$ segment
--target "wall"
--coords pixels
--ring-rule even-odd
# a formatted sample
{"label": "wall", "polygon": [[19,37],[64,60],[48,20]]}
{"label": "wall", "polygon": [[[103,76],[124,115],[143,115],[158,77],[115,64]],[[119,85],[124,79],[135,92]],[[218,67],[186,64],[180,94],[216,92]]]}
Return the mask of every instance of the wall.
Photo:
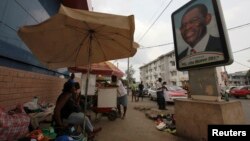
{"label": "wall", "polygon": [[39,62],[35,56],[31,52],[28,48],[21,40],[18,36],[17,32],[19,28],[25,25],[32,25],[37,24],[48,19],[52,15],[56,14],[59,8],[60,4],[59,0],[1,0],[0,3],[0,66],[4,66],[19,69],[41,73],[51,75],[59,75],[54,72],[58,70],[49,70]]}
{"label": "wall", "polygon": [[187,140],[194,141],[207,141],[208,133],[208,125],[224,125],[222,124],[229,125],[234,124],[238,125],[242,124],[246,124],[246,119],[245,121],[244,113],[241,102],[239,101],[234,101],[226,102],[224,101],[220,102],[202,101],[187,99],[177,99],[176,98],[174,107],[175,109],[175,117],[176,123],[177,135],[183,137]]}
{"label": "wall", "polygon": [[[21,40],[18,36],[17,32],[19,28],[25,25],[34,25],[46,20],[55,14],[56,14],[60,6],[60,2],[63,0],[0,0],[0,107],[4,107],[8,109],[13,108],[17,104],[26,102],[31,100],[34,96],[38,96],[40,100],[50,102],[55,102],[63,87],[65,80],[57,77],[63,75],[67,77],[68,73],[63,70],[50,70],[43,66],[39,61],[32,53],[29,49]],[[69,0],[73,3],[80,0]],[[86,0],[81,0],[82,2],[86,4]]]}
{"label": "wall", "polygon": [[23,103],[24,103],[31,100],[34,96],[38,96],[39,100],[51,102],[55,102],[63,87],[63,85],[66,80],[66,79],[61,78],[53,76],[41,74],[25,71],[18,70],[4,67],[0,67],[0,107],[3,107],[8,109],[13,108],[16,104]]}

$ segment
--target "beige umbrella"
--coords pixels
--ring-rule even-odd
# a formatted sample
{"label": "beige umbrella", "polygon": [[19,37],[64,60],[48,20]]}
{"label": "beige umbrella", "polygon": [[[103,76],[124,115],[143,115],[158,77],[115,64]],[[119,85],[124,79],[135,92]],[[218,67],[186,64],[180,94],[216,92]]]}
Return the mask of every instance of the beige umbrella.
{"label": "beige umbrella", "polygon": [[[30,49],[35,56],[45,65],[50,68],[74,67],[87,65],[88,69],[86,83],[85,95],[87,97],[90,66],[90,64],[111,60],[129,57],[134,55],[138,46],[133,40],[134,30],[134,16],[121,16],[87,11],[68,8],[61,5],[59,13],[47,20],[37,25],[20,27],[18,34]],[[85,103],[87,103],[87,99],[85,99]]]}
{"label": "beige umbrella", "polygon": [[129,57],[134,55],[136,53],[136,49],[133,44],[134,26],[134,16],[121,16],[87,11],[69,8],[62,5],[61,6],[59,13],[47,20],[37,25],[20,27],[18,34],[30,49],[35,56],[45,65],[49,68],[58,68],[79,66],[111,60]]}

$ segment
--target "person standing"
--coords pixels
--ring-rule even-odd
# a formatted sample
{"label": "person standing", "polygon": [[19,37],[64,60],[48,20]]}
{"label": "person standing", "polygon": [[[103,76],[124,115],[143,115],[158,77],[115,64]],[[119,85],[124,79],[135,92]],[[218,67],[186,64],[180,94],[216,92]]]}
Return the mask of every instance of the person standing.
{"label": "person standing", "polygon": [[[127,102],[128,104],[127,97],[127,92],[120,79],[117,79],[117,77],[113,75],[112,74],[111,79],[112,83],[117,85],[118,86],[117,91],[117,104],[118,114],[121,115],[121,118],[124,119],[126,115],[127,107]],[[122,115],[121,108],[121,104],[123,107],[123,113]]]}
{"label": "person standing", "polygon": [[167,109],[165,108],[167,103],[166,101],[169,99],[169,95],[167,94],[168,88],[167,87],[167,83],[165,81],[161,84],[164,84],[162,86],[163,90],[164,102],[162,104],[163,106],[164,104],[163,109]]}
{"label": "person standing", "polygon": [[132,94],[132,103],[134,98],[135,102],[136,100],[136,96],[137,86],[134,80],[131,86]]}
{"label": "person standing", "polygon": [[141,97],[143,102],[143,92],[144,88],[143,81],[140,81],[142,82],[138,85],[139,93],[137,101],[139,101],[139,97]]}
{"label": "person standing", "polygon": [[72,73],[68,81],[67,82],[75,83],[73,82],[75,82],[74,77],[75,79],[75,75],[76,74]]}
{"label": "person standing", "polygon": [[156,83],[156,92],[157,90],[156,94],[157,92],[157,97],[158,109],[163,110],[165,109],[165,101],[163,93],[162,82],[162,78],[158,78],[158,81]]}

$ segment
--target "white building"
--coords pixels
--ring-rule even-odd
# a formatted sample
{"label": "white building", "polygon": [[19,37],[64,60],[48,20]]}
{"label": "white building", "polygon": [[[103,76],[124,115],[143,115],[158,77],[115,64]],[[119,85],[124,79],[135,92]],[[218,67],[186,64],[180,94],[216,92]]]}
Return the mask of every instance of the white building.
{"label": "white building", "polygon": [[249,81],[250,81],[248,77],[247,76],[247,72],[249,71],[240,71],[238,72],[237,72],[229,74],[229,81],[230,85],[234,86],[249,85]]}
{"label": "white building", "polygon": [[168,53],[160,56],[156,59],[140,67],[140,78],[145,84],[149,84],[152,87],[159,77],[161,77],[163,81],[166,81],[168,85],[174,85],[181,86],[186,82],[188,81],[188,72],[186,71],[177,71],[176,66],[175,55],[174,51],[172,51]]}
{"label": "white building", "polygon": [[[176,63],[174,50],[170,52],[160,56],[156,59],[140,67],[140,76],[141,82],[142,80],[144,84],[148,84],[150,86],[154,86],[156,81],[160,77],[162,78],[163,82],[166,81],[168,85],[171,85],[182,86],[189,81],[188,71],[178,71],[176,68]],[[218,82],[219,84],[223,84],[221,77],[222,67],[217,67],[216,70],[217,70]]]}

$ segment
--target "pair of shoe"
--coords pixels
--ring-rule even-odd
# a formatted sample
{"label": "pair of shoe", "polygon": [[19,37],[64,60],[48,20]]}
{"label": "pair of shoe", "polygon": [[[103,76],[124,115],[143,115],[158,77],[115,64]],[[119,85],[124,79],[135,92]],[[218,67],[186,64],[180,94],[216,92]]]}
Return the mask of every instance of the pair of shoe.
{"label": "pair of shoe", "polygon": [[160,122],[156,127],[157,129],[161,131],[165,129],[166,128],[166,124],[164,122]]}

